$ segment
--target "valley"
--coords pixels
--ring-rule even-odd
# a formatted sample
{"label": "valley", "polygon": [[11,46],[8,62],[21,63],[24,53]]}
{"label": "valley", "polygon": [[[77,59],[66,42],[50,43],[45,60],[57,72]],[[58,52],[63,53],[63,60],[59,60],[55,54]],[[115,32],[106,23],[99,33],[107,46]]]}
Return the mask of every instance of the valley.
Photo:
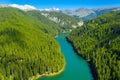
{"label": "valley", "polygon": [[43,80],[120,80],[120,23],[120,7],[115,7],[87,9],[85,8],[70,10],[60,10],[55,11],[53,10],[49,11],[32,9],[30,10],[22,10],[14,7],[8,6],[1,6],[0,9],[0,80],[36,80],[34,79]]}

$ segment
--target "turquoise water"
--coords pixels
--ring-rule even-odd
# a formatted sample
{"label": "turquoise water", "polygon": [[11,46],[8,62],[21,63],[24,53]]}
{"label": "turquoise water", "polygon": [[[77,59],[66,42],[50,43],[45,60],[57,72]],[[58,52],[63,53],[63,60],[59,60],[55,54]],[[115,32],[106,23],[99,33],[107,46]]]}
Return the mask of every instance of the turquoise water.
{"label": "turquoise water", "polygon": [[64,36],[64,34],[60,34],[62,35],[59,35],[56,39],[59,44],[60,44],[62,53],[64,54],[66,61],[66,66],[64,72],[63,72],[60,74],[56,76],[48,77],[43,77],[38,80],[93,80],[92,74],[91,74],[89,66],[87,62],[82,58],[75,53],[70,43],[68,43]]}

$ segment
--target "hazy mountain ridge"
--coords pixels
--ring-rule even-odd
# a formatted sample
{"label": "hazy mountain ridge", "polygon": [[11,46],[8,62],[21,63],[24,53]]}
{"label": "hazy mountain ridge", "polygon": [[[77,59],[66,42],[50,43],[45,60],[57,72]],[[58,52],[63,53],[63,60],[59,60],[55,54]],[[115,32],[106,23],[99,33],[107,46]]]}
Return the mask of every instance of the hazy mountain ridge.
{"label": "hazy mountain ridge", "polygon": [[71,16],[75,17],[82,18],[82,20],[86,21],[87,20],[94,18],[102,14],[112,11],[120,10],[120,7],[107,7],[103,8],[94,8],[92,9],[82,8],[70,10],[62,10],[62,12]]}
{"label": "hazy mountain ridge", "polygon": [[71,16],[75,16],[81,18],[86,16],[92,13],[94,13],[94,11],[86,8],[78,8],[80,9],[68,10],[63,10],[62,12]]}

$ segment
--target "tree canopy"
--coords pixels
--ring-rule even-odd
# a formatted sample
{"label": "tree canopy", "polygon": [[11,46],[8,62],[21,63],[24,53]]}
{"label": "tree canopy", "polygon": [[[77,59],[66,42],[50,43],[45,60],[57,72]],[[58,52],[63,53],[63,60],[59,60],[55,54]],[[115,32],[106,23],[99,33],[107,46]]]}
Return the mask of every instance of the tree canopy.
{"label": "tree canopy", "polygon": [[95,65],[93,65],[97,75],[96,76],[97,80],[120,80],[120,11],[114,11],[109,13],[108,13],[91,20],[87,21],[83,26],[76,29],[71,32],[67,38],[73,45],[76,51],[86,59],[94,64]]}
{"label": "tree canopy", "polygon": [[28,80],[28,78],[33,76],[37,74],[40,74],[57,72],[62,69],[65,63],[64,56],[61,54],[59,45],[58,44],[51,36],[52,36],[55,34],[54,29],[53,29],[49,26],[37,20],[26,12],[15,8],[7,7],[3,7],[5,8],[0,8],[0,80]]}

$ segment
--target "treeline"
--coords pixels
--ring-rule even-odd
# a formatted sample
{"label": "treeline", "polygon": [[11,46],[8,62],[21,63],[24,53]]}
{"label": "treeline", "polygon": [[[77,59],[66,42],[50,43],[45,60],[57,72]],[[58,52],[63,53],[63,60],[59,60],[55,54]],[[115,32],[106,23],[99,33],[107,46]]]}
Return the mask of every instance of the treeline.
{"label": "treeline", "polygon": [[60,53],[60,49],[58,44],[52,37],[47,34],[49,34],[53,36],[55,35],[54,29],[53,29],[41,22],[36,20],[36,19],[25,12],[21,10],[15,8],[7,7],[3,7],[5,8],[0,8],[0,80],[29,80],[27,79],[37,74],[40,74],[57,72],[62,69],[65,63],[64,56]]}
{"label": "treeline", "polygon": [[90,20],[91,21],[86,22],[83,26],[72,31],[68,37],[67,37],[70,42],[72,42],[73,45],[75,49],[78,53],[78,54],[82,55],[85,59],[91,62],[95,65],[93,65],[95,70],[96,70],[96,76],[95,76],[97,80],[120,80],[120,11],[114,11],[109,13],[108,13],[98,17],[98,18]]}

